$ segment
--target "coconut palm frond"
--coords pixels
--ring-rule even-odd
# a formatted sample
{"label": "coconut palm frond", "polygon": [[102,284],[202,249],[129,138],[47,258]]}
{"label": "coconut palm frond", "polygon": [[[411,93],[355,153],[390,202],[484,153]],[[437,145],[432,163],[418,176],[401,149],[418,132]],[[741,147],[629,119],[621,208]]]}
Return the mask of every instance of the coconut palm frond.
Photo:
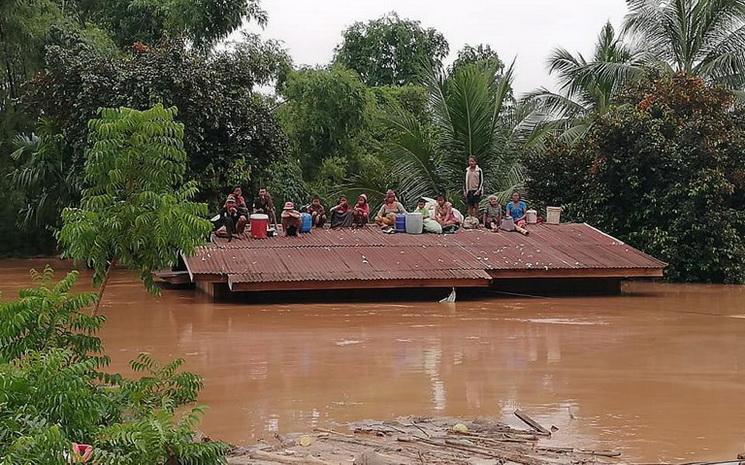
{"label": "coconut palm frond", "polygon": [[521,190],[524,184],[526,177],[522,165],[518,164],[514,164],[507,169],[504,173],[498,188],[500,190],[493,191],[492,194],[496,196],[500,204],[506,204],[513,192],[517,190]]}
{"label": "coconut palm frond", "polygon": [[664,2],[657,0],[628,0],[630,12],[625,18],[624,29],[650,54],[660,61],[664,61],[674,70],[698,75],[710,81],[732,89],[742,89],[744,79],[739,76],[745,74],[745,59],[743,55],[745,18],[745,0],[696,0]]}
{"label": "coconut palm frond", "polygon": [[672,55],[666,37],[671,20],[659,0],[627,0],[627,3],[629,11],[625,17],[622,30],[624,35],[634,36],[639,38],[639,42],[644,44],[645,49],[665,61],[669,61]]}
{"label": "coconut palm frond", "polygon": [[396,181],[397,188],[400,192],[402,198],[408,201],[412,201],[422,196],[431,194],[438,191],[442,187],[439,180],[440,160],[437,154],[430,134],[417,118],[408,112],[399,108],[390,109],[386,121],[394,135],[389,143],[385,147],[385,156],[388,161],[392,176]]}
{"label": "coconut palm frond", "polygon": [[469,155],[481,156],[489,151],[493,140],[494,118],[494,110],[497,98],[498,86],[494,73],[489,72],[476,65],[468,65],[457,70],[447,81],[447,98],[448,112],[451,118],[450,127],[442,127],[441,142],[450,150],[459,151],[460,162],[458,166],[464,166]]}
{"label": "coconut palm frond", "polygon": [[541,109],[546,115],[550,115],[554,119],[570,119],[586,113],[590,108],[586,103],[577,101],[568,96],[552,92],[545,88],[540,88],[526,94],[523,98],[523,102],[534,102],[538,104]]}

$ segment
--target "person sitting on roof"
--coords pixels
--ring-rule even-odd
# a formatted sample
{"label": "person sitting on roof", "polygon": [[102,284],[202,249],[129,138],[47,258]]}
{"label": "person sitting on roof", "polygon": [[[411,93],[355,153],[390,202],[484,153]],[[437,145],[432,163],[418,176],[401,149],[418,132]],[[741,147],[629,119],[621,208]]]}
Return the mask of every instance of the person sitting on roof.
{"label": "person sitting on roof", "polygon": [[296,210],[293,202],[289,201],[285,203],[281,216],[282,227],[285,232],[286,236],[297,236],[300,226],[300,220],[301,216],[300,212]]}
{"label": "person sitting on roof", "polygon": [[245,199],[242,194],[242,188],[239,186],[235,186],[232,193],[236,201],[236,205],[240,213],[244,215],[248,218],[249,214],[248,207],[246,203]]}
{"label": "person sitting on roof", "polygon": [[453,208],[451,203],[447,201],[444,195],[440,194],[436,198],[437,205],[435,209],[435,219],[442,228],[443,233],[449,234],[454,233],[458,230],[460,224],[453,211]]}
{"label": "person sitting on roof", "polygon": [[276,228],[277,224],[277,220],[272,198],[265,186],[259,189],[258,196],[255,198],[253,208],[253,213],[265,214],[268,215],[271,223]]}
{"label": "person sitting on roof", "polygon": [[511,197],[511,201],[506,204],[506,213],[507,217],[511,217],[514,223],[516,231],[517,231],[524,235],[528,235],[529,231],[525,228],[527,223],[526,218],[527,206],[525,202],[521,200],[520,192],[514,191]]}
{"label": "person sitting on roof", "polygon": [[322,228],[325,223],[327,219],[326,213],[324,208],[321,203],[319,195],[315,195],[312,200],[310,204],[306,209],[307,213],[311,214],[312,220],[312,225],[318,228]]}
{"label": "person sitting on roof", "polygon": [[396,214],[405,214],[406,211],[402,204],[398,201],[395,192],[392,190],[388,190],[383,204],[380,209],[375,219],[376,224],[382,227],[386,232],[392,230],[392,228],[395,224]]}
{"label": "person sitting on roof", "polygon": [[234,195],[228,195],[225,203],[219,214],[219,226],[215,232],[215,236],[227,238],[230,242],[234,236],[243,235],[247,221],[246,216],[240,213]]}
{"label": "person sitting on roof", "polygon": [[364,193],[358,196],[357,201],[353,209],[353,227],[364,227],[368,223],[369,219],[369,205],[367,199],[367,195]]}
{"label": "person sitting on roof", "polygon": [[483,217],[483,224],[492,231],[496,233],[499,229],[502,219],[502,211],[497,198],[495,195],[490,195],[488,198],[488,203],[485,210]]}
{"label": "person sitting on roof", "polygon": [[331,228],[333,229],[351,226],[353,221],[353,213],[350,207],[346,196],[342,195],[339,199],[338,204],[330,209],[330,216]]}
{"label": "person sitting on roof", "polygon": [[423,219],[423,232],[425,233],[442,234],[442,228],[440,224],[432,218],[431,219],[430,210],[427,206],[427,200],[423,198],[420,198],[417,203],[417,207],[415,213],[421,214]]}

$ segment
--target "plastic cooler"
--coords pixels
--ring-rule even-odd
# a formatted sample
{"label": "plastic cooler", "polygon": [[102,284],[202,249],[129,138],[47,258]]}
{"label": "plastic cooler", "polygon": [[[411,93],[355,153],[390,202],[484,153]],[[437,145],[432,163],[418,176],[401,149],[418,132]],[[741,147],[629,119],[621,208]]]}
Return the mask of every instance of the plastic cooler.
{"label": "plastic cooler", "polygon": [[560,224],[560,215],[563,207],[558,207],[548,206],[546,208],[547,212],[546,223],[551,224]]}
{"label": "plastic cooler", "polygon": [[264,214],[252,214],[250,217],[250,223],[251,237],[255,239],[262,239],[267,238],[267,234],[269,219],[268,215]]}
{"label": "plastic cooler", "polygon": [[301,213],[300,224],[300,233],[310,233],[312,228],[312,218],[311,214],[307,213]]}
{"label": "plastic cooler", "polygon": [[526,222],[529,224],[536,224],[537,222],[537,211],[535,210],[527,210],[526,213]]}
{"label": "plastic cooler", "polygon": [[406,231],[406,214],[398,214],[396,215],[395,224],[395,230],[396,232],[405,233]]}
{"label": "plastic cooler", "polygon": [[411,234],[421,234],[423,230],[423,218],[422,214],[418,213],[407,213],[405,219],[405,227],[406,233]]}

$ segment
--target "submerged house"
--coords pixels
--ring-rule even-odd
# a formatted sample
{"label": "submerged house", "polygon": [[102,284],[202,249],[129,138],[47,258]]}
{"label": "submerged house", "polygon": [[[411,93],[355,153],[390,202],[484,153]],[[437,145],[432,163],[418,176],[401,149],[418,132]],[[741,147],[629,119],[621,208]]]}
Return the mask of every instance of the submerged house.
{"label": "submerged house", "polygon": [[232,240],[213,238],[213,242],[199,248],[192,257],[183,257],[187,273],[162,275],[161,279],[172,282],[182,279],[195,283],[197,288],[213,296],[228,293],[354,289],[455,288],[501,288],[514,290],[579,293],[619,291],[621,279],[662,277],[666,264],[586,224],[531,225],[529,236],[506,232],[496,233],[484,230],[467,230],[451,235],[382,234],[378,228],[328,230],[314,229],[311,233],[293,237]]}

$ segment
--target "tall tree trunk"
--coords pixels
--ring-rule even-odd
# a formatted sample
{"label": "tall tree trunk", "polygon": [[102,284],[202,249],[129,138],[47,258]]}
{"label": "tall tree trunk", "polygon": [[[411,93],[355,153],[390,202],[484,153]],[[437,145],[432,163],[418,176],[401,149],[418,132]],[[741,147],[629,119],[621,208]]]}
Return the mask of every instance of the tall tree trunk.
{"label": "tall tree trunk", "polygon": [[108,266],[105,274],[104,279],[99,288],[96,304],[93,311],[92,315],[95,316],[97,315],[101,304],[103,296],[107,286],[110,276],[112,270],[116,262],[115,258],[111,260]]}

